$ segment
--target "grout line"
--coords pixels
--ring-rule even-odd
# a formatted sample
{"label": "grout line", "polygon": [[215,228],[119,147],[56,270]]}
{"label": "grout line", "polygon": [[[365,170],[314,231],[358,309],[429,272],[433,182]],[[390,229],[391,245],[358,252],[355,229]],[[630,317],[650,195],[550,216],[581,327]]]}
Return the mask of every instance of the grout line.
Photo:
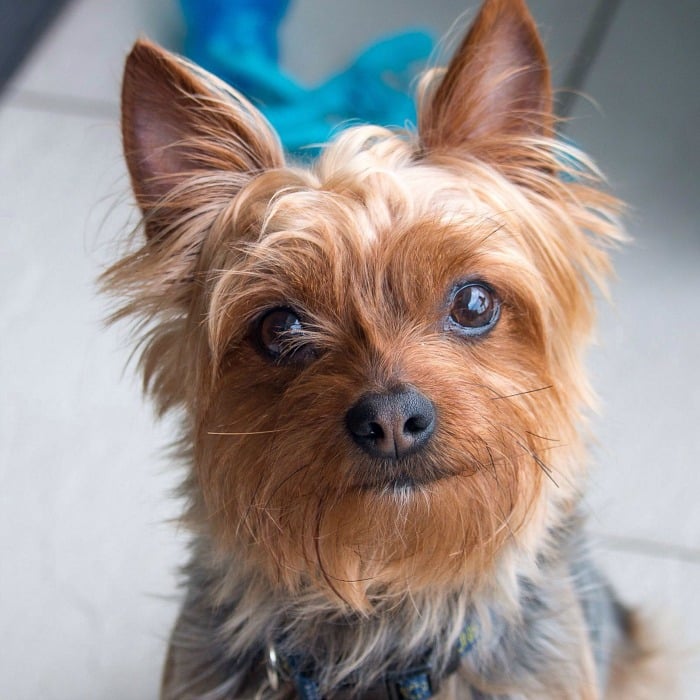
{"label": "grout line", "polygon": [[583,90],[586,81],[593,66],[599,55],[604,42],[621,4],[623,0],[598,0],[582,39],[577,47],[564,80],[557,111],[558,117],[565,119],[570,116],[574,103]]}
{"label": "grout line", "polygon": [[119,112],[119,104],[105,100],[37,92],[19,89],[15,90],[9,89],[2,95],[3,99],[0,105],[4,108],[13,108],[44,112],[67,114],[77,116],[98,117],[114,119],[118,118]]}
{"label": "grout line", "polygon": [[0,14],[2,18],[0,53],[0,88],[4,87],[11,77],[33,50],[41,38],[51,26],[61,15],[67,0],[34,0],[30,2],[14,2],[10,1],[1,3]]}
{"label": "grout line", "polygon": [[700,550],[694,548],[657,542],[633,537],[612,535],[600,533],[593,536],[601,547],[615,551],[625,551],[652,557],[677,560],[692,564],[700,565]]}

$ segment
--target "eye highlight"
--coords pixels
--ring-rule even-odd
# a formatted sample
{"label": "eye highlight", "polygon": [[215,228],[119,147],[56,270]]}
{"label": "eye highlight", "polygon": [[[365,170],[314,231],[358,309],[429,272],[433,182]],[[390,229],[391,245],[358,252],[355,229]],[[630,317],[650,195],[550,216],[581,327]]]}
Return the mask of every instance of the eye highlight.
{"label": "eye highlight", "polygon": [[304,326],[297,312],[289,307],[277,307],[266,312],[257,322],[253,331],[255,343],[260,351],[270,358],[281,363],[302,362],[316,358],[315,349],[304,339],[305,333]]}
{"label": "eye highlight", "polygon": [[448,316],[445,321],[445,330],[451,330],[465,336],[476,336],[484,334],[490,330],[497,322],[500,314],[500,303],[494,291],[486,284],[482,282],[473,282],[457,286],[451,296]]}

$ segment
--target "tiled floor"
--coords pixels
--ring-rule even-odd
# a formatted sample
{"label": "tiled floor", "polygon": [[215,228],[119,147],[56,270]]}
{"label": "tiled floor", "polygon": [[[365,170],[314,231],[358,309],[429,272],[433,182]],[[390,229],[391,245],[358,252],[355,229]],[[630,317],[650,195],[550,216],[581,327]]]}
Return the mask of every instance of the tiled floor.
{"label": "tiled floor", "polygon": [[[183,32],[176,8],[167,0],[73,0],[0,100],[0,626],[4,641],[0,661],[0,697],[15,700],[139,700],[156,697],[164,644],[175,610],[175,568],[182,559],[182,535],[164,521],[177,511],[165,495],[177,479],[159,453],[169,434],[167,426],[155,426],[131,373],[121,373],[129,352],[121,332],[100,328],[105,305],[95,297],[94,279],[102,264],[114,256],[114,242],[132,219],[116,124],[118,86],[123,54],[141,32],[176,47]],[[629,601],[644,602],[665,623],[679,620],[684,631],[675,641],[684,650],[700,649],[700,403],[700,212],[697,69],[699,65],[697,0],[625,0],[586,89],[601,109],[579,102],[569,133],[599,159],[615,186],[633,206],[629,227],[637,242],[619,256],[616,306],[602,309],[601,344],[590,360],[603,401],[590,510],[602,561]],[[352,49],[377,32],[426,22],[442,32],[464,8],[463,0],[423,2],[297,0],[283,37],[291,68],[312,80],[347,60]],[[593,3],[576,0],[532,0],[554,56],[557,77],[563,74]],[[700,698],[700,657],[687,656],[684,699]]]}

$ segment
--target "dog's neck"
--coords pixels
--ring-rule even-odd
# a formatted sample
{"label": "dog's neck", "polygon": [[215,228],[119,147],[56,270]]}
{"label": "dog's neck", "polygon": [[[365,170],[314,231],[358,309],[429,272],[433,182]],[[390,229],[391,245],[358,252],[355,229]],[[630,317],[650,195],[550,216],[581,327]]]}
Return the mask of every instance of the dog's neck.
{"label": "dog's neck", "polygon": [[[274,692],[267,673],[269,649],[309,670],[318,689],[337,689],[351,681],[356,698],[398,669],[409,669],[425,661],[440,683],[448,672],[461,634],[477,632],[478,638],[460,663],[461,684],[475,677],[495,688],[507,681],[523,689],[533,682],[532,659],[547,677],[561,683],[564,689],[577,674],[575,665],[563,663],[559,648],[580,643],[580,613],[590,615],[590,630],[604,625],[610,603],[600,598],[606,587],[587,559],[585,542],[580,531],[564,525],[550,532],[549,545],[537,559],[537,570],[506,577],[514,586],[507,597],[505,581],[498,591],[476,593],[465,589],[439,595],[417,595],[394,600],[378,598],[371,614],[348,613],[324,595],[309,590],[296,595],[283,594],[261,580],[256,568],[213,557],[205,539],[196,543],[188,572],[188,596],[171,642],[182,651],[179,661],[184,678],[214,678],[218,681],[207,685],[209,699],[264,697],[279,699],[299,696],[294,689],[294,678],[287,675],[278,692]],[[610,640],[595,640],[603,655]],[[563,594],[571,603],[563,611],[558,607]],[[534,683],[529,689],[535,698],[543,690]],[[560,639],[559,647],[549,645],[552,638]],[[512,604],[503,606],[505,598],[510,596]]]}
{"label": "dog's neck", "polygon": [[[375,597],[368,613],[351,613],[322,593],[308,590],[292,596],[278,591],[242,566],[223,562],[213,563],[204,543],[195,545],[193,560],[188,570],[189,592],[184,613],[173,640],[176,645],[179,637],[184,645],[194,637],[216,639],[219,649],[211,656],[227,666],[228,679],[235,675],[241,685],[249,681],[252,667],[265,667],[272,649],[284,666],[294,665],[309,672],[320,688],[340,687],[349,683],[360,688],[376,685],[387,675],[422,666],[429,666],[435,682],[455,668],[455,654],[470,648],[482,617],[492,614],[485,607],[475,606],[473,594],[463,589],[440,595],[420,595],[395,598]],[[287,682],[293,679],[287,667],[281,674]],[[234,668],[226,659],[238,659]]]}

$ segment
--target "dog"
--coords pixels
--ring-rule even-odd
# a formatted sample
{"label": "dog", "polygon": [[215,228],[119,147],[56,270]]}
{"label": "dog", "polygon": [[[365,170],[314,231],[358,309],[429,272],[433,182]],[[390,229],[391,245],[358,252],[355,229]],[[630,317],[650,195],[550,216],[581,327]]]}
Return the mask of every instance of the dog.
{"label": "dog", "polygon": [[652,694],[653,638],[637,612],[624,606],[589,557],[581,504],[586,478],[586,417],[593,400],[581,359],[594,319],[593,293],[610,274],[609,249],[622,240],[619,202],[602,188],[600,175],[586,155],[556,139],[549,66],[534,22],[523,0],[486,0],[446,69],[429,69],[418,86],[418,124],[415,131],[356,125],[339,133],[311,165],[290,162],[266,120],[242,95],[197,67],[145,40],[137,41],[126,62],[122,98],[122,129],[126,162],[145,231],[133,249],[103,274],[104,288],[122,301],[112,320],[132,318],[137,324],[145,388],[161,413],[176,411],[183,421],[177,449],[188,473],[182,487],[192,552],[184,572],[185,600],[171,638],[161,689],[163,700],[402,698],[537,700],[667,697]]}

